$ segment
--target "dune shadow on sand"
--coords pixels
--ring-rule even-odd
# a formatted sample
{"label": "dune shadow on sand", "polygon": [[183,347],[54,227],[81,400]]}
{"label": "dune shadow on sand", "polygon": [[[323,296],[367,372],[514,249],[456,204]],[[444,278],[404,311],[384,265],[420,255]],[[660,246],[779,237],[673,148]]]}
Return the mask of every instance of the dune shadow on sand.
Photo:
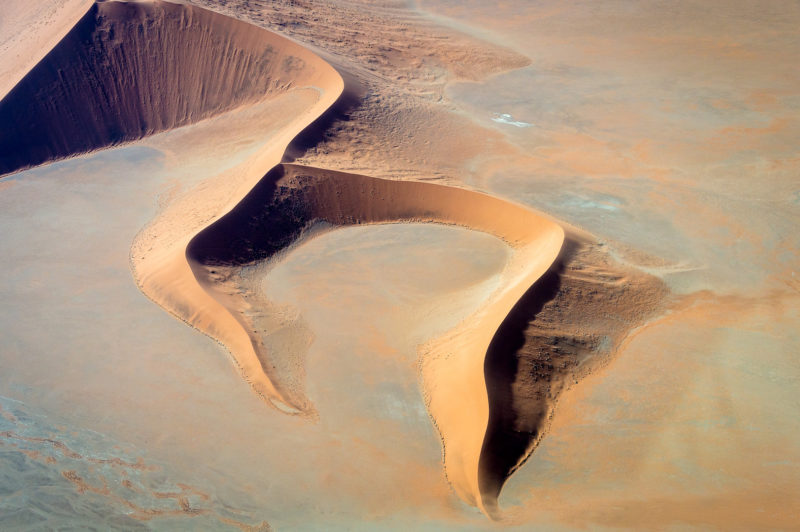
{"label": "dune shadow on sand", "polygon": [[[485,373],[490,409],[489,421],[480,459],[481,492],[485,499],[496,500],[505,482],[521,464],[530,452],[542,431],[548,415],[548,399],[538,391],[534,404],[520,405],[518,400],[519,392],[513,388],[521,372],[519,353],[527,341],[526,332],[530,324],[549,302],[555,298],[561,288],[564,263],[574,250],[575,242],[567,240],[557,261],[519,300],[498,329],[486,353]],[[552,368],[538,376],[543,380],[541,387],[548,387],[553,376]],[[519,426],[524,418],[525,426]]]}

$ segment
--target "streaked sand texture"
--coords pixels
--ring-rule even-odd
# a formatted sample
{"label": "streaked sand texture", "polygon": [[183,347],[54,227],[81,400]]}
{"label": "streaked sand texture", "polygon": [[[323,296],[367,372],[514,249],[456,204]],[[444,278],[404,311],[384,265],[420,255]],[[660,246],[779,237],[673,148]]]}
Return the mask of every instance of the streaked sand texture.
{"label": "streaked sand texture", "polygon": [[[42,1],[33,7],[14,0],[0,8],[0,199],[4,204],[2,353],[0,459],[0,526],[13,528],[64,522],[129,529],[150,521],[156,527],[302,528],[477,529],[499,526],[526,529],[710,527],[791,528],[797,508],[795,392],[798,310],[796,161],[790,143],[799,126],[791,26],[800,16],[790,5],[755,11],[744,4],[647,8],[620,1],[601,6],[439,1],[405,3],[265,1]],[[43,496],[37,482],[60,487]]]}

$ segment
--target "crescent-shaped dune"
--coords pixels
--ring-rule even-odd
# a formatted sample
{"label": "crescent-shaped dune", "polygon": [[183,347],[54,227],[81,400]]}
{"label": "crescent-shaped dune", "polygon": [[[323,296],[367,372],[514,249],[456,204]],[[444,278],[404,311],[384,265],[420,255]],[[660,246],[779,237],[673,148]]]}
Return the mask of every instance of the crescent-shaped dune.
{"label": "crescent-shaped dune", "polygon": [[[273,33],[197,7],[166,2],[128,3],[114,1],[95,4],[67,35],[0,103],[0,174],[134,140],[229,113],[253,111],[272,101],[277,109],[291,96],[295,111],[259,148],[246,153],[225,169],[172,201],[137,236],[131,248],[131,268],[139,288],[162,308],[226,346],[242,375],[260,396],[287,413],[308,414],[308,408],[270,368],[272,356],[249,323],[240,297],[220,288],[213,269],[279,259],[281,252],[296,243],[308,228],[320,221],[336,226],[404,222],[454,224],[497,236],[516,251],[502,273],[502,284],[478,310],[445,335],[420,346],[421,382],[428,411],[442,438],[445,472],[457,495],[494,517],[501,484],[533,449],[560,386],[537,398],[526,430],[512,429],[526,416],[500,392],[505,374],[495,371],[499,358],[513,356],[515,348],[498,348],[525,295],[554,265],[562,252],[566,231],[556,222],[521,205],[478,192],[430,183],[389,180],[280,163],[292,140],[334,105],[346,90],[339,72],[309,50]],[[518,443],[505,445],[509,431],[517,435]],[[565,380],[571,369],[552,373]]]}
{"label": "crescent-shaped dune", "polygon": [[[212,274],[215,267],[246,263],[257,258],[269,258],[292,244],[306,228],[320,220],[336,226],[358,224],[401,222],[427,222],[459,225],[494,235],[511,245],[515,252],[503,275],[504,284],[480,310],[467,318],[455,329],[421,348],[423,391],[430,414],[441,435],[445,452],[445,468],[451,484],[462,499],[487,511],[479,487],[479,461],[489,418],[489,404],[484,376],[484,366],[487,350],[500,325],[522,295],[549,268],[559,254],[564,238],[564,230],[552,221],[522,206],[477,192],[429,183],[387,180],[293,165],[282,165],[270,173],[236,208],[195,237],[188,247],[187,256],[200,283],[237,318],[243,331],[249,331],[241,302],[234,296],[218,291]],[[260,348],[259,337],[254,332],[250,338],[253,349],[233,354],[244,368],[253,368],[279,391],[282,385],[271,378],[270,354]],[[274,397],[285,401],[285,394]],[[289,404],[299,410],[301,405]]]}

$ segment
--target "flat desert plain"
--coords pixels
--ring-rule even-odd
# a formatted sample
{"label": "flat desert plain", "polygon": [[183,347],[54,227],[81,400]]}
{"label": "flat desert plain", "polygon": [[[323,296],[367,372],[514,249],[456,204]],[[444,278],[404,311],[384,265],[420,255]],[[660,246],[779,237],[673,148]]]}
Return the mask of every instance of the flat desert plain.
{"label": "flat desert plain", "polygon": [[800,7],[791,2],[607,2],[287,0],[4,0],[0,10],[0,530],[446,530],[793,529],[800,523],[800,35]]}

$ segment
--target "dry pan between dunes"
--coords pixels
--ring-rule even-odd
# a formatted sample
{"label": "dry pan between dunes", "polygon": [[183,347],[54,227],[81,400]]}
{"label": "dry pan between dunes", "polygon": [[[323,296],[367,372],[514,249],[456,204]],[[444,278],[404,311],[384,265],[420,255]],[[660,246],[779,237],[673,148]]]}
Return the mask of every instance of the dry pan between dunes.
{"label": "dry pan between dunes", "polygon": [[[497,497],[504,480],[528,456],[541,435],[562,385],[553,385],[532,399],[534,415],[526,416],[528,405],[517,390],[505,397],[496,379],[508,377],[497,369],[519,349],[500,341],[519,317],[521,306],[543,275],[561,275],[552,268],[562,254],[565,232],[559,224],[525,207],[478,192],[428,183],[395,181],[279,163],[290,142],[332,106],[345,91],[340,73],[310,51],[271,32],[192,6],[157,1],[145,3],[103,2],[94,5],[66,37],[0,103],[0,174],[119,144],[294,94],[302,94],[307,105],[256,150],[247,153],[228,168],[173,200],[137,235],[131,250],[131,265],[137,284],[148,297],[177,317],[222,343],[255,391],[283,411],[308,415],[308,403],[270,370],[271,354],[248,323],[241,299],[216,282],[215,269],[280,258],[280,252],[295,243],[310,226],[320,221],[336,226],[367,223],[420,222],[454,224],[496,235],[516,250],[502,274],[502,286],[475,312],[450,332],[419,347],[422,389],[431,418],[441,434],[446,475],[459,497],[490,515],[497,515]],[[542,378],[566,380],[573,370],[564,364],[546,371]],[[646,313],[642,312],[615,328],[626,332]],[[536,350],[549,358],[549,349],[548,345]],[[537,387],[517,378],[528,391]],[[513,432],[515,445],[505,444]]]}

